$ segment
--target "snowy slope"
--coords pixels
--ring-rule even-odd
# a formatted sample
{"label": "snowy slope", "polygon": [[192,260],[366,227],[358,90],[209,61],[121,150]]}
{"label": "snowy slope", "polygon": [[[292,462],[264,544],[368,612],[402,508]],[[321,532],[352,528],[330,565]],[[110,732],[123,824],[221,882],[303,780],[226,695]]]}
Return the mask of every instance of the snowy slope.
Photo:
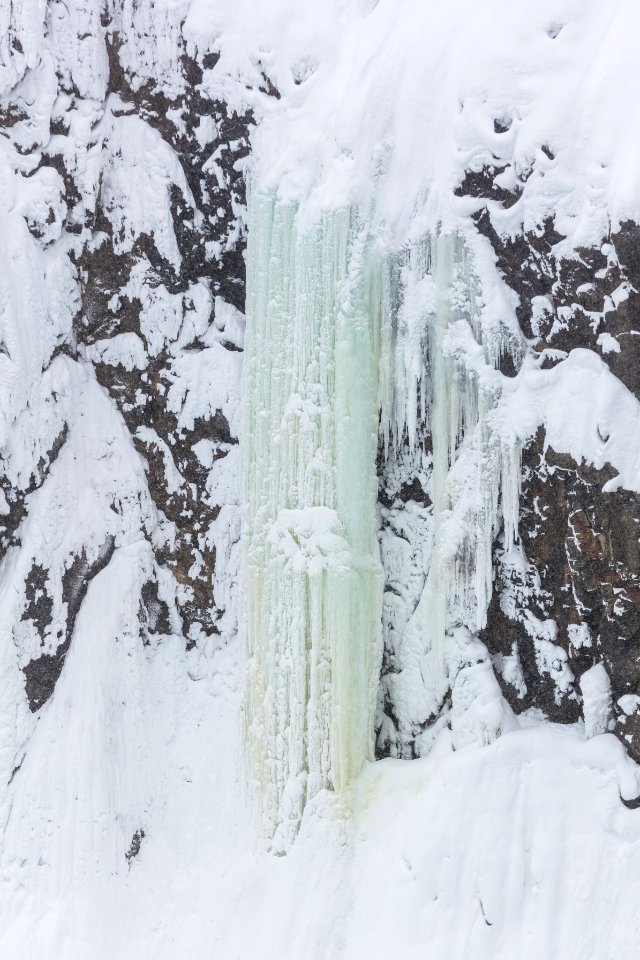
{"label": "snowy slope", "polygon": [[[487,748],[473,747],[453,753],[445,742],[427,759],[411,762],[387,760],[370,766],[355,786],[352,821],[342,820],[330,795],[320,794],[289,857],[279,859],[253,852],[247,822],[239,815],[236,774],[234,671],[218,660],[200,672],[187,724],[175,701],[186,694],[182,658],[168,650],[163,663],[145,672],[145,711],[154,722],[153,749],[135,748],[137,776],[129,775],[127,789],[155,795],[145,808],[146,833],[140,854],[125,869],[115,867],[112,850],[97,860],[101,831],[95,831],[94,817],[108,822],[123,801],[104,780],[116,774],[104,753],[83,780],[92,787],[91,822],[73,817],[56,843],[45,838],[53,809],[35,800],[23,814],[36,834],[32,842],[42,864],[17,863],[3,874],[12,895],[3,897],[2,956],[43,960],[56,956],[101,960],[214,956],[298,960],[335,957],[433,956],[509,960],[515,948],[524,958],[635,957],[639,930],[634,901],[637,890],[638,825],[636,813],[619,804],[619,790],[636,792],[638,776],[611,735],[584,742],[581,731],[536,724],[512,731]],[[46,755],[33,744],[34,785],[39,799]],[[26,853],[23,829],[9,835],[9,849]],[[163,772],[159,784],[147,779],[151,768]],[[118,727],[113,718],[100,725],[114,735]],[[55,772],[46,778],[49,788],[56,788]]]}

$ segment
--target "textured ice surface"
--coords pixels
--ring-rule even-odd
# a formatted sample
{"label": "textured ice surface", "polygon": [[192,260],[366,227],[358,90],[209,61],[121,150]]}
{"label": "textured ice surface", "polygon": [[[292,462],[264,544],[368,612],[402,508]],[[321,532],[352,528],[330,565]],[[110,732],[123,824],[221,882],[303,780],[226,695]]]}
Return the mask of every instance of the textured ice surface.
{"label": "textured ice surface", "polygon": [[244,385],[243,484],[247,674],[246,722],[250,787],[262,809],[266,834],[276,852],[288,849],[297,830],[305,803],[324,787],[342,793],[372,753],[374,708],[379,665],[382,580],[376,536],[376,473],[381,310],[367,276],[366,250],[348,211],[333,212],[307,233],[296,225],[296,207],[282,206],[269,194],[252,200],[249,220],[247,329]]}

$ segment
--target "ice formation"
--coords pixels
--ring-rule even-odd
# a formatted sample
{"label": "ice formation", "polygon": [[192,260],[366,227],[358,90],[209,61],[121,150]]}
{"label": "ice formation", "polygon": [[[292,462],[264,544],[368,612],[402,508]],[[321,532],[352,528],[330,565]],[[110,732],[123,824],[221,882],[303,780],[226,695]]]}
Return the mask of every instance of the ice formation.
{"label": "ice formation", "polygon": [[248,657],[246,716],[250,777],[273,849],[286,851],[295,835],[306,801],[324,787],[342,791],[370,755],[381,620],[381,571],[376,540],[376,449],[395,459],[404,445],[415,450],[431,438],[432,555],[421,597],[402,637],[401,669],[393,680],[398,719],[408,732],[425,717],[425,698],[435,712],[451,685],[459,659],[458,643],[447,644],[447,638],[473,635],[484,626],[492,584],[492,545],[503,515],[506,546],[516,539],[520,468],[518,444],[506,445],[490,422],[500,394],[500,375],[494,370],[509,342],[507,329],[483,325],[481,295],[468,250],[459,235],[438,230],[395,255],[371,234],[365,218],[345,208],[326,212],[316,224],[301,217],[297,208],[268,194],[257,196],[250,209],[244,447],[246,642]]}
{"label": "ice formation", "polygon": [[519,442],[505,442],[492,420],[501,392],[502,378],[495,368],[507,350],[517,362],[521,347],[507,324],[491,322],[483,304],[482,292],[471,251],[461,236],[438,228],[402,253],[398,259],[396,291],[389,304],[393,313],[387,326],[392,340],[389,402],[381,417],[385,453],[397,461],[401,445],[430,447],[431,553],[424,586],[413,613],[402,629],[396,658],[400,669],[388,679],[398,721],[411,741],[419,724],[438,710],[460,667],[460,641],[484,627],[492,588],[492,546],[502,519],[507,548],[516,541],[520,476]]}
{"label": "ice formation", "polygon": [[265,833],[276,853],[287,849],[296,833],[306,800],[325,787],[342,793],[372,751],[376,683],[379,670],[382,579],[376,540],[376,471],[381,300],[374,276],[368,272],[367,246],[348,210],[328,213],[316,227],[298,227],[295,206],[282,205],[271,196],[257,196],[251,204],[250,217],[245,391],[244,468],[246,635],[248,658],[246,721],[251,779],[261,804]]}

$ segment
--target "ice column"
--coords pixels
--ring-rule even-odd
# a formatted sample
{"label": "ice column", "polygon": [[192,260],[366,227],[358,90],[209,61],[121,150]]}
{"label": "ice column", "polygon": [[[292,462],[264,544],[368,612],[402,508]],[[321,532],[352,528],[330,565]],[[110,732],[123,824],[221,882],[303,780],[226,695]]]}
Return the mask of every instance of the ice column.
{"label": "ice column", "polygon": [[245,717],[249,782],[268,844],[275,853],[286,852],[295,837],[306,801],[323,788],[342,792],[372,753],[374,710],[379,667],[382,582],[376,539],[376,457],[378,428],[381,302],[379,272],[372,268],[368,244],[346,209],[324,214],[318,224],[298,229],[296,207],[279,203],[272,195],[260,195],[250,202],[247,266],[247,327],[243,435],[243,484],[247,673]]}
{"label": "ice column", "polygon": [[436,713],[454,677],[456,651],[447,647],[447,639],[461,626],[474,633],[484,626],[492,588],[492,545],[503,516],[506,542],[516,539],[521,451],[503,442],[492,418],[501,390],[502,376],[496,369],[503,351],[517,349],[506,327],[490,323],[482,310],[481,293],[468,248],[458,235],[436,231],[403,251],[396,266],[391,323],[395,338],[389,362],[393,365],[392,388],[381,410],[388,456],[397,457],[401,446],[430,442],[432,459],[431,487],[433,538],[431,561],[422,595],[403,632],[402,649],[397,652],[401,670],[391,681],[397,716],[407,733]]}

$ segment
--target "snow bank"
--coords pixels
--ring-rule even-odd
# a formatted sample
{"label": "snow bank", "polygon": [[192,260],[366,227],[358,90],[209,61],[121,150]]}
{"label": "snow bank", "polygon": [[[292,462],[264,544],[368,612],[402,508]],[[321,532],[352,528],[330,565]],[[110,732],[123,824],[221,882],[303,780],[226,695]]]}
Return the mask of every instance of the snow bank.
{"label": "snow bank", "polygon": [[[355,204],[365,209],[375,207],[376,219],[403,240],[410,224],[418,235],[449,211],[451,193],[467,169],[512,164],[512,172],[529,174],[521,200],[500,218],[500,230],[534,229],[546,215],[555,214],[557,228],[576,245],[597,241],[618,220],[640,215],[634,157],[640,152],[640,125],[636,105],[640,92],[640,76],[627,68],[635,59],[635,39],[640,13],[632,0],[617,0],[605,6],[595,0],[551,0],[522,4],[493,0],[483,3],[400,0],[331,0],[311,7],[296,0],[242,1],[230,6],[192,0],[183,32],[196,45],[213,41],[222,54],[216,66],[205,74],[204,85],[238,103],[252,106],[263,120],[254,138],[255,177],[261,188],[277,186],[286,199],[304,200],[309,211]],[[280,101],[256,91],[266,76],[283,97]],[[468,212],[469,200],[460,200],[459,211]]]}
{"label": "snow bank", "polygon": [[[632,798],[640,787],[637,771],[611,734],[584,741],[582,729],[525,723],[489,746],[451,751],[446,734],[439,739],[430,757],[409,763],[389,760],[367,766],[354,788],[352,819],[342,818],[329,793],[321,793],[307,810],[299,839],[286,859],[254,853],[236,778],[237,668],[227,650],[208,660],[200,653],[178,654],[177,645],[143,652],[123,636],[116,661],[108,653],[106,622],[90,644],[88,632],[75,650],[68,675],[40,727],[28,767],[18,773],[33,785],[45,770],[50,792],[25,790],[8,824],[2,880],[16,891],[14,900],[3,898],[0,950],[5,960],[115,960],[216,957],[249,960],[389,959],[429,956],[451,960],[513,960],[515,944],[522,960],[584,957],[635,960],[640,927],[635,902],[640,891],[637,867],[640,820],[620,803],[619,793]],[[87,618],[130,569],[116,557],[89,589]],[[78,697],[102,707],[104,721],[83,730],[72,723]],[[63,737],[67,761],[76,771],[73,787],[45,754]],[[146,831],[138,855],[127,864],[122,856],[131,829]],[[87,657],[98,658],[104,674],[83,690]],[[189,686],[189,710],[185,710],[185,661],[200,682]],[[75,826],[74,842],[55,825],[56,821]],[[30,840],[20,831],[26,818],[36,828]],[[110,737],[122,745],[118,756],[112,753]]]}

